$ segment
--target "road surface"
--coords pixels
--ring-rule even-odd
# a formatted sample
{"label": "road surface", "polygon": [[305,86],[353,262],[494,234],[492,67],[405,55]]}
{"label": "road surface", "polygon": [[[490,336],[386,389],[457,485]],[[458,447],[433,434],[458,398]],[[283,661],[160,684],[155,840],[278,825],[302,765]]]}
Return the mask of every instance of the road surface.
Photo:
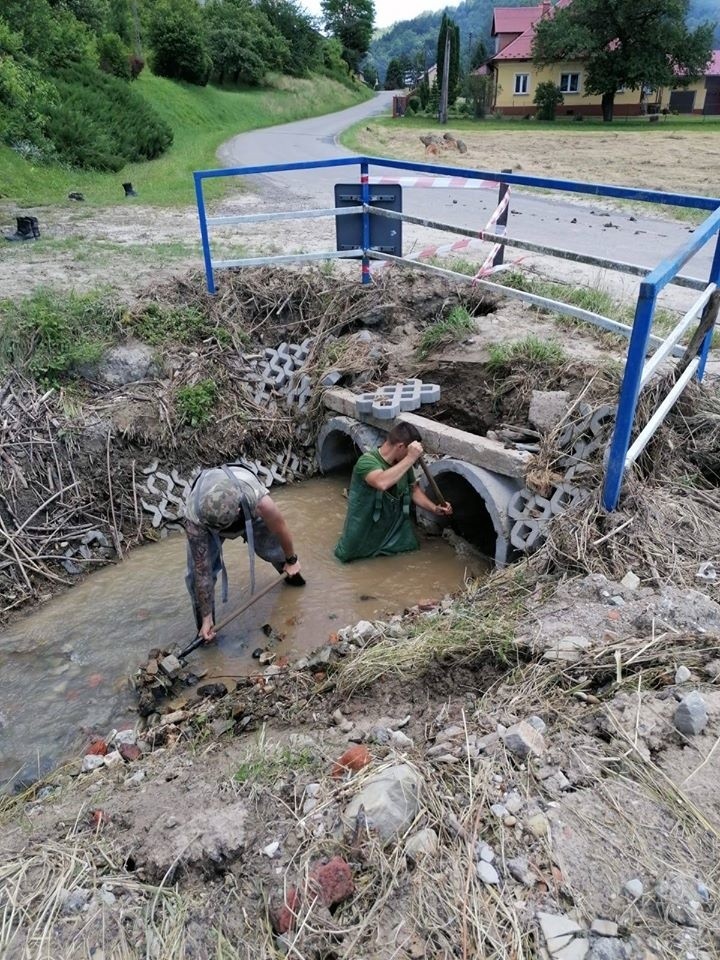
{"label": "road surface", "polygon": [[[579,195],[533,195],[526,190],[513,192],[508,232],[510,236],[607,258],[633,263],[651,268],[686,243],[693,227],[654,216],[643,217],[628,210],[613,209],[612,204]],[[222,164],[229,167],[327,159],[354,155],[337,142],[337,137],[352,124],[380,113],[388,114],[392,99],[392,92],[382,92],[370,101],[338,113],[241,134],[224,144],[218,154]],[[340,171],[333,168],[275,174],[251,179],[266,201],[268,211],[309,207],[328,207],[333,205],[333,184],[344,180],[354,182],[359,171],[350,167]],[[497,204],[496,190],[457,190],[409,188],[402,190],[405,213],[474,229],[482,229]],[[682,271],[686,274],[707,280],[712,258],[713,244],[708,244]],[[388,170],[371,166],[370,175],[388,175]],[[292,243],[292,225],[288,223],[288,240]],[[399,175],[412,176],[412,171],[398,171]],[[510,250],[508,260],[521,254]]]}

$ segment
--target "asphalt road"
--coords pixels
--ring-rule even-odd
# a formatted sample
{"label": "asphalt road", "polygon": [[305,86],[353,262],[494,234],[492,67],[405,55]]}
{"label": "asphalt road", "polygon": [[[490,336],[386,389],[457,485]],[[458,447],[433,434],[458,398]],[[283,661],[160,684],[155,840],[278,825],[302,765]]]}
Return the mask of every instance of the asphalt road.
{"label": "asphalt road", "polygon": [[[596,201],[579,195],[537,194],[515,190],[512,196],[508,231],[510,236],[593,255],[633,263],[651,268],[686,243],[692,232],[690,226],[652,216],[645,217],[613,209],[600,198]],[[241,134],[224,144],[218,153],[221,163],[229,167],[327,159],[353,155],[335,139],[349,126],[360,120],[390,111],[392,92],[382,92],[370,101],[338,113]],[[405,187],[402,193],[405,213],[481,230],[498,203],[495,190],[428,189]],[[344,180],[355,181],[358,171],[352,166],[343,173],[333,168],[307,171],[280,173],[253,178],[268,204],[268,211],[333,205],[333,185]],[[685,274],[705,279],[709,276],[713,248],[712,242],[698,253],[683,270]],[[371,167],[371,175],[388,175],[386,170]],[[412,176],[412,171],[397,171],[401,175]]]}

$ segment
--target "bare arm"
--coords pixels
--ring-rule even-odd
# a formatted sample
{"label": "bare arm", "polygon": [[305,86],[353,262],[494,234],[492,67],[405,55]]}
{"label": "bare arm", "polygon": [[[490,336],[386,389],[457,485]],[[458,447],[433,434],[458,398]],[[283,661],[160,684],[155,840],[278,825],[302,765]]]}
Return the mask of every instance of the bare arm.
{"label": "bare arm", "polygon": [[449,516],[453,513],[451,504],[447,502],[444,506],[437,504],[428,497],[417,483],[412,490],[412,499],[415,505],[425,510],[438,516]]}
{"label": "bare arm", "polygon": [[365,482],[373,488],[385,492],[397,483],[414,465],[423,453],[423,447],[419,442],[413,441],[408,447],[408,452],[404,458],[386,469],[373,470],[365,476]]}
{"label": "bare arm", "polygon": [[[296,555],[291,534],[287,523],[278,507],[270,496],[264,496],[257,505],[257,512],[269,529],[278,539],[286,558]],[[290,564],[285,564],[284,572],[290,576],[300,572],[300,563]]]}

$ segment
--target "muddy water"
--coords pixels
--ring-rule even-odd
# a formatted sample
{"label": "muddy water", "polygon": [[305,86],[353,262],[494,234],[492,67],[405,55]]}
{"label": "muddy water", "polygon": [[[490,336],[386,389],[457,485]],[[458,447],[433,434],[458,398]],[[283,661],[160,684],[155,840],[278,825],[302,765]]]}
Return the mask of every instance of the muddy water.
{"label": "muddy water", "polygon": [[[92,732],[106,732],[115,725],[132,723],[134,698],[126,680],[153,647],[183,646],[194,637],[194,621],[184,584],[185,536],[178,532],[157,544],[137,550],[121,564],[101,570],[64,595],[53,600],[0,634],[0,786],[23,768],[22,779],[32,777],[83,746]],[[341,565],[332,554],[346,513],[342,478],[323,478],[273,491],[291,527],[308,586],[301,589],[278,587],[222,632],[217,643],[190,656],[192,665],[214,677],[252,672],[258,665],[250,656],[254,648],[269,646],[280,653],[298,653],[319,646],[342,625],[362,619],[379,618],[427,598],[437,598],[459,588],[466,575],[481,573],[476,561],[463,558],[443,540],[421,537],[420,552]],[[247,597],[248,559],[242,540],[226,543],[225,555],[230,581],[229,604],[218,606],[218,620]],[[255,566],[258,589],[277,575],[270,566],[259,560]],[[269,642],[261,627],[268,624],[285,639]]]}

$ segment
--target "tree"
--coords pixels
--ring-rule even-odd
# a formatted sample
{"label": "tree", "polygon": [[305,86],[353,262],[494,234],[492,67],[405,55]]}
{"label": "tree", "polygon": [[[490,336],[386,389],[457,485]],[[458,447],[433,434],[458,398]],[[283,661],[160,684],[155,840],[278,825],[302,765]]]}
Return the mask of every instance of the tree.
{"label": "tree", "polygon": [[487,47],[484,40],[481,37],[477,42],[471,51],[469,62],[469,70],[472,71],[484,65],[488,59],[488,54]]}
{"label": "tree", "polygon": [[654,88],[685,86],[702,76],[712,56],[713,25],[707,22],[691,30],[685,25],[690,0],[588,0],[573,0],[571,5],[562,9],[555,8],[554,16],[543,18],[536,26],[533,52],[536,64],[548,64],[566,60],[581,60],[586,64],[585,93],[601,95],[604,122],[612,121],[616,91],[622,87],[639,91],[646,85]]}
{"label": "tree", "polygon": [[401,89],[404,85],[404,73],[402,63],[399,59],[393,58],[388,65],[385,81],[385,89],[390,90]]}
{"label": "tree", "polygon": [[375,14],[373,0],[322,0],[321,5],[325,21],[325,26],[342,44],[342,55],[351,70],[357,72],[361,61],[368,51],[372,35]]}
{"label": "tree", "polygon": [[204,26],[198,5],[192,0],[163,0],[155,9],[150,26],[149,38],[154,54],[152,64],[154,72],[159,75],[203,86],[208,82],[212,65],[208,49]]}
{"label": "tree", "polygon": [[296,76],[302,76],[317,68],[321,60],[322,37],[314,25],[313,19],[294,4],[291,0],[259,0],[257,7],[267,18],[270,23],[285,39],[288,45],[290,55],[283,71]]}
{"label": "tree", "polygon": [[486,75],[480,75],[475,73],[471,73],[466,76],[464,87],[464,94],[467,102],[470,106],[472,115],[479,119],[484,118],[488,113],[492,97],[493,85],[491,77]]}
{"label": "tree", "polygon": [[544,121],[554,121],[556,116],[556,110],[558,105],[564,102],[563,94],[559,86],[551,81],[546,81],[538,84],[533,101],[538,107],[538,119]]}
{"label": "tree", "polygon": [[448,105],[453,105],[457,99],[459,93],[460,79],[460,39],[458,26],[444,13],[442,18],[437,47],[437,72],[438,82],[441,86],[444,75],[444,64],[446,41],[446,35],[450,32],[450,57],[448,83]]}
{"label": "tree", "polygon": [[366,85],[372,89],[379,85],[378,73],[374,64],[370,61],[366,61],[361,68]]}

